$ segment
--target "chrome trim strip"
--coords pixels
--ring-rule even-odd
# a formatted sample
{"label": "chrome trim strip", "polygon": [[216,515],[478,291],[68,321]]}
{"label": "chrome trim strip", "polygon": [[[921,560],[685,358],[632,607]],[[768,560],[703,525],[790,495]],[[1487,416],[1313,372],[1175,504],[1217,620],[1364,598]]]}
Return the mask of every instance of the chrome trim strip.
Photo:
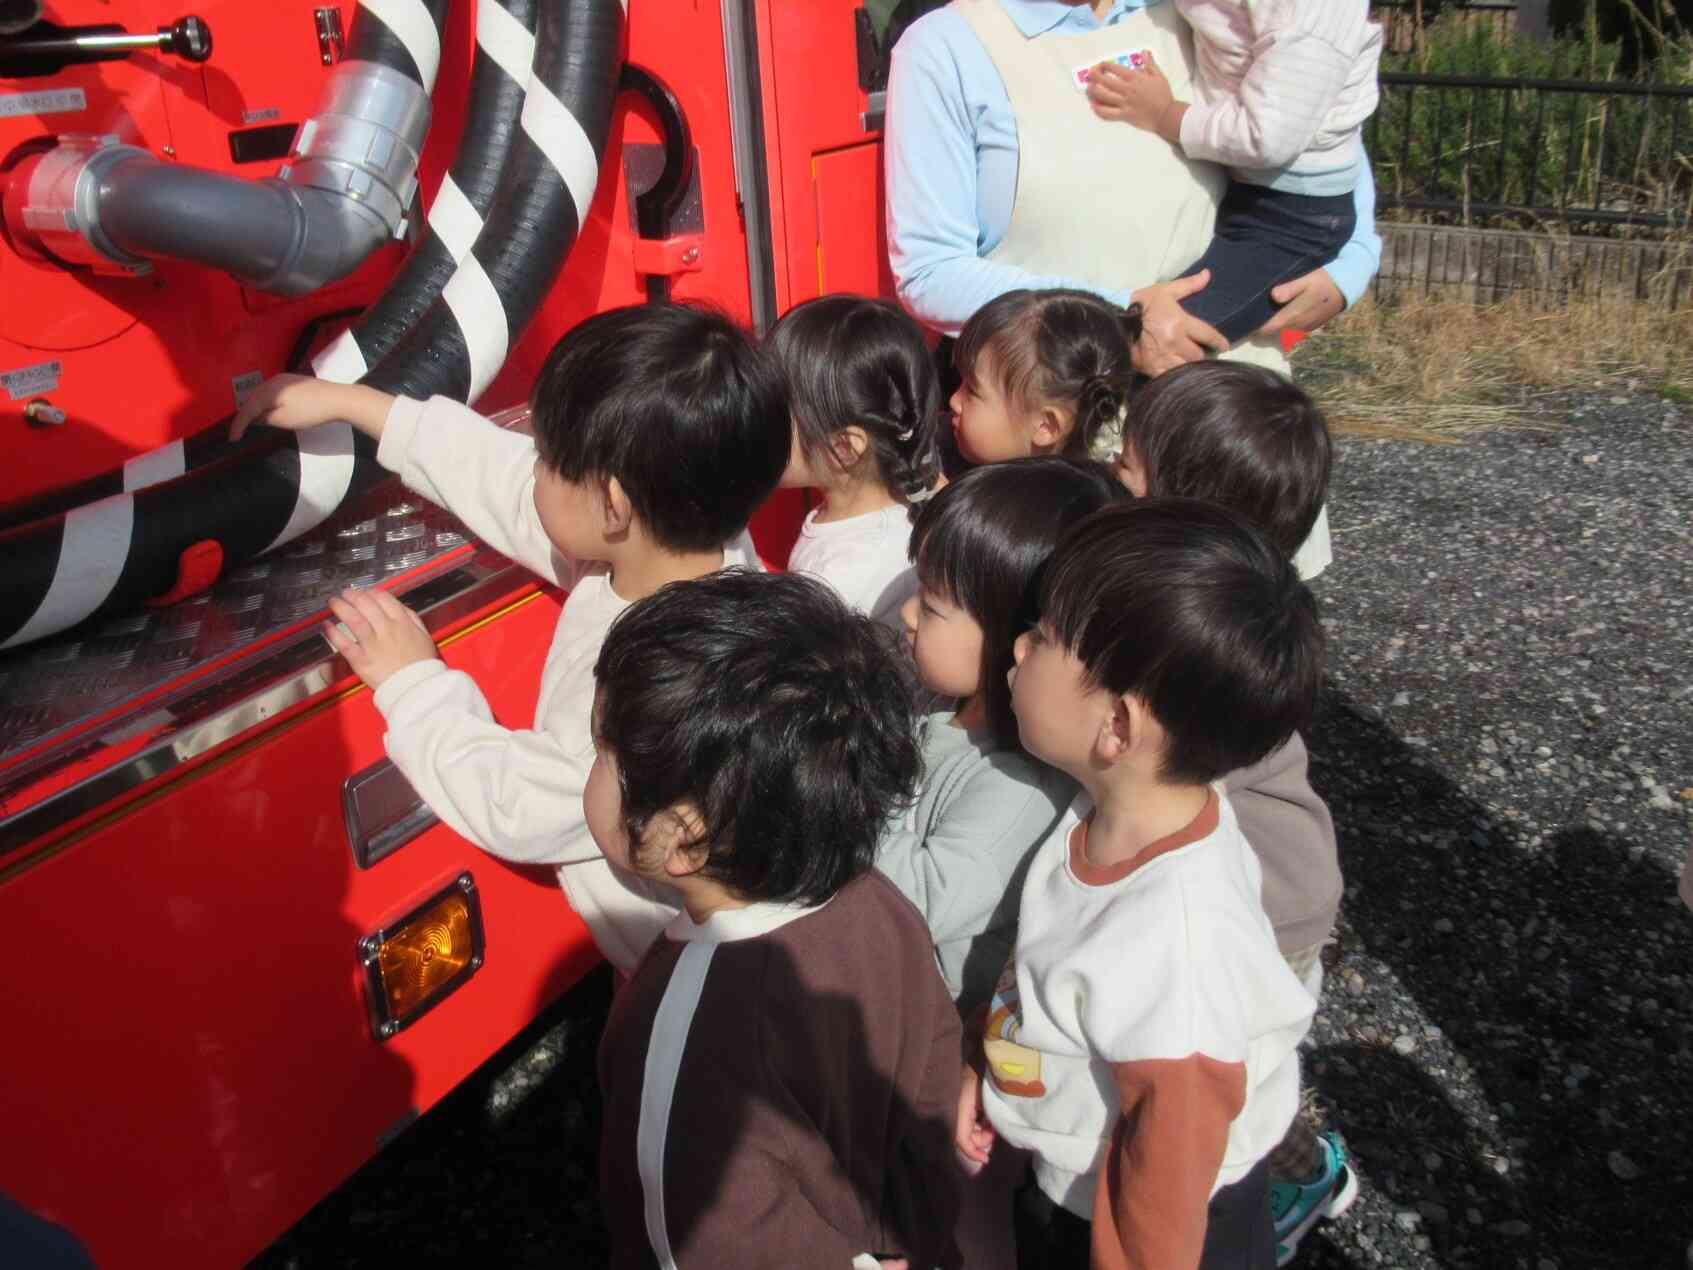
{"label": "chrome trim strip", "polygon": [[758,54],[756,0],[721,0],[732,144],[732,156],[738,196],[747,233],[750,302],[755,332],[766,334],[777,318],[771,200]]}
{"label": "chrome trim strip", "polygon": [[[0,807],[28,783],[157,723],[161,714],[178,721],[176,727],[137,753],[16,814],[0,818],[0,863],[42,836],[238,736],[318,694],[348,676],[344,661],[330,653],[316,628],[308,628],[251,661],[239,661],[219,674],[184,685],[180,691],[120,717],[104,730],[10,773],[0,788]],[[481,552],[402,592],[409,605],[421,613],[432,633],[493,601],[531,577],[526,570],[490,552]]]}

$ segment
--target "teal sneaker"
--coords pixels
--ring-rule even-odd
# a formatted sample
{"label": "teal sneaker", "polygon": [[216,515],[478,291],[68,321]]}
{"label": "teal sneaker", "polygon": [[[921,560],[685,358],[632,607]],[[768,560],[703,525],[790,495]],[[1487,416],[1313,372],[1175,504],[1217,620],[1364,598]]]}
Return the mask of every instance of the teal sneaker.
{"label": "teal sneaker", "polygon": [[1337,1217],[1348,1209],[1357,1197],[1358,1184],[1343,1145],[1333,1132],[1327,1132],[1319,1139],[1324,1151],[1325,1167],[1321,1177],[1308,1183],[1275,1182],[1270,1189],[1271,1210],[1277,1242],[1277,1267],[1283,1267],[1293,1260],[1300,1240],[1322,1219]]}

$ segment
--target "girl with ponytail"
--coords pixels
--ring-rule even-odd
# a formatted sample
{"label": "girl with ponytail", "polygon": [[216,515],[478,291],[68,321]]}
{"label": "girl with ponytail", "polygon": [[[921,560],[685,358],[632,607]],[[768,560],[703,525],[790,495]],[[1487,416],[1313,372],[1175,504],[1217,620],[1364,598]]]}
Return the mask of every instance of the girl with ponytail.
{"label": "girl with ponytail", "polygon": [[1109,453],[1135,378],[1130,352],[1143,331],[1139,305],[1121,309],[1092,293],[1071,289],[1019,290],[1003,293],[979,309],[964,326],[954,348],[954,366],[962,381],[950,401],[958,449],[968,464],[983,464],[1039,454],[1081,458]]}
{"label": "girl with ponytail", "polygon": [[822,502],[806,516],[788,568],[817,576],[834,587],[851,606],[898,630],[900,608],[917,588],[907,555],[913,509],[931,495],[941,478],[936,438],[941,393],[933,360],[916,323],[892,303],[842,293],[813,299],[791,309],[772,330],[771,347],[788,383],[794,440],[781,487],[815,489]]}

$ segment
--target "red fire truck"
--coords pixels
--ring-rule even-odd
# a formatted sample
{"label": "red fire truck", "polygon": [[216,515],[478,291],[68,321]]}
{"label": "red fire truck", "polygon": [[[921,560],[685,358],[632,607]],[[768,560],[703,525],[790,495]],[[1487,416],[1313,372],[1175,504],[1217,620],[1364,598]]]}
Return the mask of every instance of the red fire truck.
{"label": "red fire truck", "polygon": [[[450,392],[522,424],[520,407],[546,350],[570,324],[603,307],[668,297],[707,300],[760,329],[791,303],[824,291],[887,292],[879,135],[889,5],[809,0],[202,0],[193,15],[163,0],[0,0],[0,409],[8,457],[0,482],[0,927],[5,933],[0,1192],[77,1232],[103,1267],[236,1264],[264,1247],[592,967],[597,954],[549,875],[494,861],[439,824],[383,756],[380,721],[363,688],[316,634],[326,595],[349,583],[386,585],[422,613],[449,663],[472,672],[505,722],[526,726],[560,596],[468,537],[449,516],[374,475],[369,455],[329,428],[312,443],[259,430],[232,446],[222,425],[254,382],[290,367],[413,393]],[[781,563],[800,509],[777,501],[753,526],[762,552]]]}

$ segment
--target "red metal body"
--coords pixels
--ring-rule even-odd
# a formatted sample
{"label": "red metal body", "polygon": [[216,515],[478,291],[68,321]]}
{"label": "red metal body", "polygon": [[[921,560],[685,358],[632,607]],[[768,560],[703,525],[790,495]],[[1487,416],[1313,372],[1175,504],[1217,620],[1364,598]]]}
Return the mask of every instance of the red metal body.
{"label": "red metal body", "polygon": [[[79,1233],[103,1267],[235,1265],[256,1253],[491,1054],[598,959],[548,871],[511,868],[437,826],[366,871],[354,867],[341,801],[346,777],[382,758],[381,720],[346,666],[311,653],[308,618],[223,660],[164,673],[129,698],[0,759],[0,919],[13,955],[3,971],[6,1043],[0,1047],[0,1190]],[[662,77],[682,100],[699,154],[699,253],[672,280],[675,298],[707,300],[752,323],[824,289],[885,290],[879,140],[856,74],[852,0],[630,0],[628,58]],[[63,366],[53,399],[71,418],[56,430],[26,427],[19,403],[0,398],[10,457],[0,476],[0,502],[78,479],[214,422],[232,409],[235,376],[275,372],[309,319],[369,302],[399,260],[388,248],[345,284],[295,301],[260,296],[207,269],[163,263],[149,279],[89,277],[23,258],[0,241],[0,371],[52,359]],[[79,87],[89,106],[75,115],[0,115],[0,159],[44,134],[103,130],[181,161],[268,176],[265,166],[232,168],[226,135],[250,119],[303,119],[322,79],[312,14],[325,0],[203,0],[217,50],[205,68],[150,57],[72,68],[45,81],[0,81],[0,94]],[[635,239],[624,152],[660,138],[647,106],[626,95],[616,113],[595,206],[559,283],[480,405],[490,411],[522,401],[557,336],[588,312],[645,298],[638,269],[681,265],[680,253]],[[430,618],[449,662],[477,678],[502,721],[526,725],[560,599],[469,544],[398,580],[396,590],[469,571],[479,580]],[[486,963],[438,1008],[387,1042],[372,1034],[354,946],[467,869],[477,881],[486,932]],[[422,183],[432,192],[453,152],[471,56],[473,4],[458,4],[450,17]],[[59,0],[47,17],[149,30],[181,15],[159,0]],[[774,500],[753,527],[767,560],[784,562],[801,507],[791,498]],[[189,752],[171,738],[213,696],[240,722]],[[732,55],[756,51],[756,110],[738,115]],[[278,656],[301,687],[279,708],[264,703]],[[62,804],[74,808],[38,834],[7,829]]]}

